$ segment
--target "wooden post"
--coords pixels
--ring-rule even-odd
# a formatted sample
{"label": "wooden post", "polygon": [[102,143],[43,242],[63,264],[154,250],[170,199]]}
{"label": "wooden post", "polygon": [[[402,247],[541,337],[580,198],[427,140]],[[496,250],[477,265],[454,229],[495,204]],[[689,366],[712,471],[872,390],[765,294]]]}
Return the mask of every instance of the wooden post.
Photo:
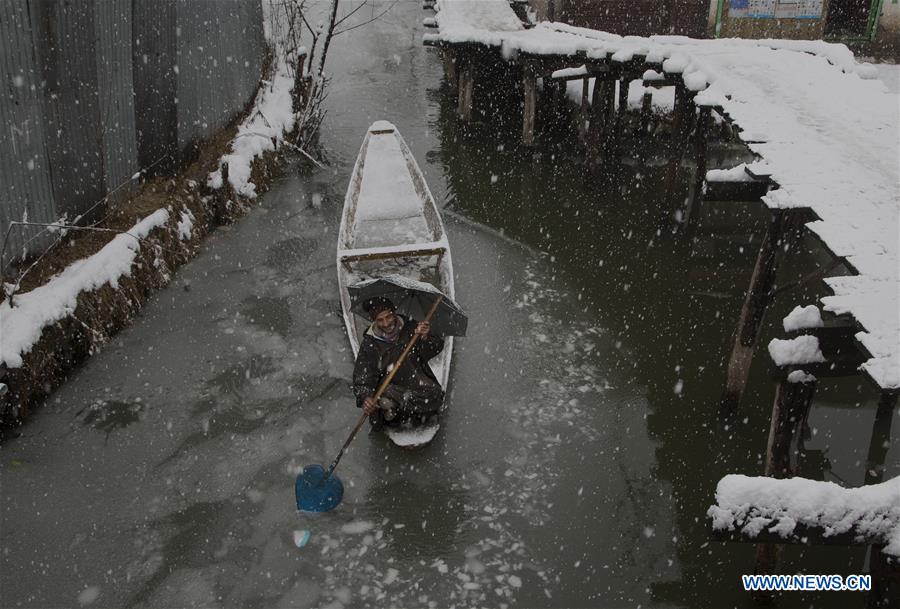
{"label": "wooden post", "polygon": [[890,435],[893,415],[898,399],[898,394],[889,392],[883,392],[879,401],[868,452],[865,476],[865,485],[877,484],[883,481],[884,473],[884,463],[890,444]]}
{"label": "wooden post", "polygon": [[587,160],[592,167],[599,164],[601,157],[601,145],[604,129],[608,121],[608,107],[609,93],[611,89],[611,81],[597,77],[593,89],[587,140]]}
{"label": "wooden post", "polygon": [[694,135],[694,146],[696,171],[689,195],[688,205],[682,221],[687,225],[686,234],[693,239],[702,209],[705,190],[706,177],[707,141],[708,127],[711,115],[711,110],[707,105],[699,108],[697,119],[697,124]]}
{"label": "wooden post", "polygon": [[675,88],[675,97],[673,123],[670,141],[669,160],[665,181],[665,189],[664,202],[666,213],[674,209],[674,197],[676,188],[678,171],[687,145],[687,140],[693,116],[693,104],[687,95],[686,90],[683,84],[677,84]]}
{"label": "wooden post", "polygon": [[739,404],[746,386],[758,334],[768,305],[771,299],[770,293],[775,281],[778,267],[785,253],[785,240],[787,232],[794,229],[795,210],[779,210],[772,210],[770,221],[762,241],[757,259],[732,342],[727,368],[727,378],[720,405],[723,410],[735,410]]}
{"label": "wooden post", "polygon": [[805,380],[794,382],[786,379],[779,383],[774,401],[769,434],[764,475],[777,478],[792,478],[799,472],[799,454],[802,448],[802,437],[816,385],[814,377],[808,375]]}
{"label": "wooden post", "polygon": [[652,115],[652,93],[648,92],[645,92],[642,98],[641,117],[641,130],[642,134],[647,134],[650,130],[650,123]]}
{"label": "wooden post", "polygon": [[695,133],[695,157],[697,172],[695,179],[695,196],[698,201],[702,199],[706,174],[708,140],[707,142],[708,127],[711,117],[711,109],[707,106],[701,106],[699,111]]}
{"label": "wooden post", "polygon": [[618,151],[621,147],[624,140],[625,122],[628,105],[627,101],[628,97],[628,91],[630,84],[624,73],[618,81],[618,98],[616,110],[615,125],[615,150]]}
{"label": "wooden post", "polygon": [[523,113],[523,144],[527,146],[534,146],[534,140],[536,105],[536,74],[532,65],[527,64],[524,68],[523,80],[524,88]]}
{"label": "wooden post", "polygon": [[[797,382],[785,380],[778,384],[772,412],[766,454],[765,475],[777,478],[790,478],[796,476],[799,471],[799,456],[802,449],[803,434],[816,385],[814,377],[809,376]],[[778,572],[782,553],[782,544],[758,543],[756,549],[755,574],[773,574]],[[767,601],[771,599],[771,592],[756,592],[753,597],[758,601]]]}
{"label": "wooden post", "polygon": [[900,607],[900,560],[892,556],[886,556],[883,552],[883,546],[874,546],[870,546],[870,572],[872,580],[872,588],[869,593],[867,607],[871,609],[884,609]]}
{"label": "wooden post", "polygon": [[582,88],[581,103],[577,118],[578,133],[582,144],[587,144],[587,133],[588,129],[587,124],[590,107],[589,101],[590,89],[590,78],[586,77],[582,79]]}
{"label": "wooden post", "polygon": [[[872,608],[900,607],[900,562],[895,558],[883,555],[883,546],[869,546],[869,561],[872,586],[868,596],[867,607]],[[868,452],[865,476],[865,485],[882,483],[884,475],[884,463],[890,444],[890,435],[894,410],[897,404],[898,394],[890,392],[883,392],[879,401]]]}
{"label": "wooden post", "polygon": [[458,67],[459,71],[458,90],[458,114],[463,121],[467,123],[471,121],[472,116],[473,104],[474,74],[472,57],[466,57]]}
{"label": "wooden post", "polygon": [[594,87],[591,98],[591,102],[585,143],[586,149],[586,162],[591,169],[599,163],[599,149],[600,137],[602,126],[602,116],[601,112],[602,100],[602,92],[606,82],[597,77],[595,80]]}
{"label": "wooden post", "polygon": [[459,85],[459,77],[457,67],[457,60],[455,51],[451,49],[443,49],[442,53],[445,76],[447,81],[454,89],[458,89]]}

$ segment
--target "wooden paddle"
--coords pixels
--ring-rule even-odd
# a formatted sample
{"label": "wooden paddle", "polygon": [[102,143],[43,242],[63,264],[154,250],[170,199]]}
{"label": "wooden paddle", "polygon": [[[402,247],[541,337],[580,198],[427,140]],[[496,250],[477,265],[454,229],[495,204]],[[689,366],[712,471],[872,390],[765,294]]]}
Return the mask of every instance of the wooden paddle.
{"label": "wooden paddle", "polygon": [[[402,365],[410,351],[419,339],[419,334],[414,334],[393,366],[375,393],[373,399],[377,402],[392,380],[398,369]],[[332,473],[337,466],[346,449],[353,440],[365,422],[368,416],[364,411],[336,457],[329,467],[324,476],[323,481],[330,477]],[[440,295],[434,302],[423,321],[429,322],[443,299],[443,295]]]}

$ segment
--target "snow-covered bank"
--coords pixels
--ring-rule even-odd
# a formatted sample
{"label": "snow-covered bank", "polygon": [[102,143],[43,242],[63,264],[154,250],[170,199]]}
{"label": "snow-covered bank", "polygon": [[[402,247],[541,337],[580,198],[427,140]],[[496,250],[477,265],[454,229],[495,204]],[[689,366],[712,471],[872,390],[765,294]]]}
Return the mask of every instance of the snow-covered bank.
{"label": "snow-covered bank", "polygon": [[[234,220],[267,184],[250,182],[250,175],[268,178],[278,157],[272,154],[285,134],[294,129],[292,90],[293,81],[283,60],[276,60],[275,74],[257,93],[255,105],[229,142],[226,156],[221,143],[200,151],[200,159],[177,175],[149,183],[130,200],[118,204],[112,229],[131,227],[105,244],[85,249],[95,253],[66,264],[63,271],[36,287],[0,304],[0,369],[6,392],[0,394],[0,423],[18,422],[43,397],[65,380],[66,374],[133,319],[153,290],[168,285],[174,269],[193,257],[201,240],[213,226]],[[224,163],[228,163],[230,188],[222,188],[220,173],[218,188],[203,185],[211,169]]]}
{"label": "snow-covered bank", "polygon": [[170,209],[160,209],[143,219],[125,233],[118,235],[97,253],[72,264],[44,285],[14,298],[14,306],[7,300],[0,304],[0,363],[10,368],[17,368],[23,365],[23,354],[27,354],[39,339],[44,328],[74,313],[80,293],[94,290],[107,284],[117,288],[121,277],[131,275],[132,266],[144,240],[152,230],[164,226],[170,219]]}
{"label": "snow-covered bank", "polygon": [[541,23],[529,31],[508,25],[513,11],[501,0],[480,3],[479,12],[464,10],[467,3],[443,0],[437,1],[439,33],[429,39],[447,43],[476,43],[500,48],[505,58],[521,52],[540,55],[576,55],[617,63],[642,60],[650,68],[681,79],[698,105],[714,107],[739,126],[741,139],[768,164],[772,180],[780,186],[762,199],[771,209],[810,208],[819,219],[806,225],[835,255],[846,259],[857,275],[825,279],[835,295],[821,299],[826,311],[852,315],[864,330],[856,336],[871,356],[861,367],[881,389],[900,388],[900,248],[898,232],[900,225],[900,142],[898,138],[900,97],[877,79],[879,71],[870,65],[858,63],[846,45],[810,41],[718,39],[700,40],[671,36],[622,36],[556,23]]}
{"label": "snow-covered bank", "polygon": [[252,199],[256,197],[256,186],[251,180],[253,162],[267,152],[276,151],[276,142],[281,143],[286,135],[294,130],[295,118],[292,108],[292,95],[294,80],[286,61],[282,57],[277,60],[276,72],[270,83],[266,84],[258,92],[254,108],[238,128],[238,132],[230,146],[230,152],[221,158],[220,168],[209,175],[208,185],[215,190],[223,187],[222,165],[227,165],[228,181],[238,195]]}
{"label": "snow-covered bank", "polygon": [[781,479],[728,475],[719,482],[716,492],[716,504],[709,508],[707,515],[711,520],[713,529],[719,531],[738,531],[752,540],[765,530],[791,541],[800,541],[796,535],[798,527],[819,532],[825,538],[851,533],[858,542],[866,541],[886,545],[884,553],[900,557],[900,478],[895,478],[880,484],[857,488],[844,488],[830,482],[815,481],[802,478]]}

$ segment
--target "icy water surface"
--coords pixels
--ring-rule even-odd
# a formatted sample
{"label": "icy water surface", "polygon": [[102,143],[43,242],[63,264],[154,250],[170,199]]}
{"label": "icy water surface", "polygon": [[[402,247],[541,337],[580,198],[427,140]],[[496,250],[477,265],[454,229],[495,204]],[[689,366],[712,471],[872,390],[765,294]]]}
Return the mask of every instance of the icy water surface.
{"label": "icy water surface", "polygon": [[[726,420],[715,416],[725,347],[747,283],[763,216],[740,203],[720,219],[726,239],[699,232],[697,245],[644,212],[659,200],[663,166],[640,145],[626,150],[627,166],[618,182],[604,188],[587,177],[565,137],[534,154],[518,149],[516,121],[481,123],[465,134],[453,116],[454,96],[442,84],[439,57],[422,47],[419,2],[400,2],[385,19],[344,37],[334,50],[328,120],[322,138],[327,171],[293,166],[246,218],[213,234],[196,260],[181,269],[172,285],[152,298],[139,320],[87,363],[22,430],[23,436],[1,448],[0,605],[31,607],[700,607],[751,606],[738,577],[752,569],[752,546],[709,543],[704,516],[719,477],[729,472],[760,473],[773,390],[760,356],[743,411]],[[379,435],[360,434],[338,469],[347,489],[343,504],[331,514],[305,515],[295,511],[293,481],[302,465],[332,460],[358,416],[348,386],[353,361],[340,319],[334,260],[340,210],[350,171],[367,125],[383,117],[399,125],[444,210],[457,275],[457,297],[470,313],[469,336],[457,342],[448,412],[436,441],[421,452],[399,451]],[[874,394],[852,382],[823,383],[811,416],[811,447],[829,478],[860,484],[874,411]],[[785,569],[851,574],[864,568],[860,549],[789,550]],[[783,606],[849,606],[863,598],[837,594],[784,599]],[[795,303],[791,298],[777,303],[768,320],[775,324]],[[799,274],[814,260],[808,253],[797,264]],[[888,474],[900,469],[891,451]]]}

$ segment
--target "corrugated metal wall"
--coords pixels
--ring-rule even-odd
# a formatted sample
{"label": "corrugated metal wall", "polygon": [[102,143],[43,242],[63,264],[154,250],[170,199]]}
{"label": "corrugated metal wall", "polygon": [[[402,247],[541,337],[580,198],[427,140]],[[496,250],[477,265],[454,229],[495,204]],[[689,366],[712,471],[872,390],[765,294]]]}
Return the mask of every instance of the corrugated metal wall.
{"label": "corrugated metal wall", "polygon": [[43,115],[51,173],[51,181],[57,210],[71,218],[85,212],[85,203],[96,201],[103,197],[106,191],[102,155],[102,135],[100,123],[93,2],[59,2],[55,0],[32,0],[36,16],[35,47],[44,80],[43,103]]}
{"label": "corrugated metal wall", "polygon": [[[51,222],[58,217],[53,199],[41,106],[42,92],[42,78],[34,51],[32,20],[28,0],[2,0],[0,5],[0,75],[3,79],[3,88],[0,96],[0,171],[0,240],[5,235],[10,221],[27,219],[37,222]],[[13,231],[7,244],[6,257],[23,255],[23,245],[37,233],[39,229],[19,229]],[[45,246],[49,238],[45,236],[30,243],[30,247],[37,248]]]}
{"label": "corrugated metal wall", "polygon": [[[186,146],[219,130],[248,105],[256,89],[266,54],[260,0],[0,0],[0,68],[4,86],[0,93],[0,215],[0,240],[12,220],[53,221],[68,212],[70,218],[83,213],[108,193],[126,183],[138,169],[152,167],[157,172],[175,169]],[[35,231],[15,229],[6,250],[18,257]],[[49,243],[46,235],[27,244],[32,253]],[[127,187],[115,195],[127,194]]]}
{"label": "corrugated metal wall", "polygon": [[138,156],[141,167],[153,167],[154,171],[163,172],[173,169],[177,163],[177,109],[176,104],[177,78],[176,61],[177,35],[176,6],[175,0],[155,0],[151,2],[134,1],[133,6],[133,62],[134,98]]}
{"label": "corrugated metal wall", "polygon": [[235,2],[220,2],[216,0],[177,0],[177,6],[179,31],[177,53],[179,70],[178,87],[178,146],[182,149],[198,140],[209,136],[243,109],[257,88],[262,63],[266,50],[262,27],[262,11],[260,3]]}
{"label": "corrugated metal wall", "polygon": [[132,60],[132,21],[131,0],[95,0],[96,64],[98,81],[100,122],[103,132],[103,162],[105,181],[109,191],[116,191],[109,197],[112,203],[130,194],[130,179],[140,168],[138,160],[135,117]]}

